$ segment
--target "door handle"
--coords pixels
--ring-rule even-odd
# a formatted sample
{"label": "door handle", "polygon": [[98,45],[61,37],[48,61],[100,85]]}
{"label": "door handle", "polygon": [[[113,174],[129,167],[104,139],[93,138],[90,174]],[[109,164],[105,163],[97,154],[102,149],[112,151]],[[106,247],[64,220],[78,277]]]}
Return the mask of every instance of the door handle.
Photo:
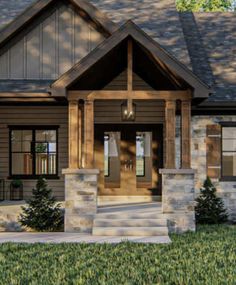
{"label": "door handle", "polygon": [[127,171],[133,171],[133,160],[126,160],[123,162],[124,168],[124,170]]}

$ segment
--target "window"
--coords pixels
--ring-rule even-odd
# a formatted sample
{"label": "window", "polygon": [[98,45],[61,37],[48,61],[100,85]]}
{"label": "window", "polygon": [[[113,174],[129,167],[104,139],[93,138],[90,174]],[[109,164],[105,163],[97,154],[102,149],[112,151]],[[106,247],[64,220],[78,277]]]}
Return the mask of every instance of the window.
{"label": "window", "polygon": [[110,141],[109,135],[104,135],[104,176],[107,177],[109,176],[109,139]]}
{"label": "window", "polygon": [[225,178],[229,178],[236,177],[236,127],[235,127],[229,126],[231,127],[222,127],[222,177]]}
{"label": "window", "polygon": [[57,140],[58,134],[57,127],[14,127],[10,127],[10,177],[29,178],[36,178],[40,176],[45,176],[48,178],[56,178],[58,171],[58,156],[57,158],[58,138]]}
{"label": "window", "polygon": [[147,160],[147,159],[151,157],[151,133],[147,132],[143,132],[141,133],[137,133],[136,136],[136,176],[139,177],[143,177],[146,175],[145,171]]}

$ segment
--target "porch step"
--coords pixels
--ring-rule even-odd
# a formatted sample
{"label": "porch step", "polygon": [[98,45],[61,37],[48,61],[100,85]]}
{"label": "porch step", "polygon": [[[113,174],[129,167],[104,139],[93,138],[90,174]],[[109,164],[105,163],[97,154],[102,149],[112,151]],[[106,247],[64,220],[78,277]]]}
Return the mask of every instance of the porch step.
{"label": "porch step", "polygon": [[98,218],[94,220],[94,227],[165,227],[167,226],[167,222],[166,219],[136,219],[104,219]]}
{"label": "porch step", "polygon": [[93,230],[93,235],[96,236],[144,236],[142,237],[149,236],[168,236],[168,228],[166,227],[94,227]]}
{"label": "porch step", "polygon": [[93,235],[98,236],[135,236],[139,237],[162,236],[168,237],[168,233],[167,220],[163,214],[161,210],[161,203],[135,203],[137,204],[113,205],[98,208],[98,212],[95,216],[93,226]]}
{"label": "porch step", "polygon": [[126,212],[121,212],[117,213],[100,213],[96,214],[95,219],[100,219],[102,220],[107,219],[112,220],[125,220],[134,219],[151,220],[155,220],[153,219],[161,220],[163,220],[159,218],[161,217],[159,216],[164,215],[160,212],[151,213],[147,212],[135,213],[137,212],[132,213]]}

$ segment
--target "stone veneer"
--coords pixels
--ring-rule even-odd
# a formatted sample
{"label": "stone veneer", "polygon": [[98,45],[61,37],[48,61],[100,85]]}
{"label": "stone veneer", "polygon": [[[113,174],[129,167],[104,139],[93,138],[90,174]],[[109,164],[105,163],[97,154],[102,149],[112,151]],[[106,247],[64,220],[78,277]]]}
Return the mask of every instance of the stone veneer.
{"label": "stone veneer", "polygon": [[[196,169],[195,182],[195,192],[197,196],[200,192],[200,188],[201,188],[206,177],[207,170],[206,165],[206,131],[207,125],[217,124],[221,122],[236,122],[236,115],[226,115],[210,116],[206,115],[202,116],[198,115],[192,117],[192,135],[191,144],[192,164],[192,168]],[[226,207],[228,211],[230,220],[236,222],[236,181],[221,181],[218,179],[211,179],[217,189],[218,196],[222,198]],[[180,125],[179,120],[177,120],[176,143],[179,146],[180,132]],[[180,154],[179,147],[176,147],[176,157],[177,167],[179,166]]]}
{"label": "stone veneer", "polygon": [[195,171],[191,169],[161,169],[160,172],[162,175],[162,211],[165,217],[168,221],[168,227],[170,232],[180,233],[188,231],[195,231],[195,212],[194,210],[195,200],[194,179]]}
{"label": "stone veneer", "polygon": [[94,216],[97,212],[97,178],[100,170],[94,169],[67,169],[62,171],[65,176],[65,232],[91,233],[92,231]]}
{"label": "stone veneer", "polygon": [[[236,122],[236,116],[224,115],[218,116],[196,116],[192,117],[192,167],[197,170],[195,178],[195,184],[196,194],[198,194],[201,187],[206,177],[206,129],[207,125],[216,124],[223,122]],[[216,187],[218,195],[222,198],[228,211],[230,220],[236,222],[236,181],[221,181],[218,179],[211,179]]]}

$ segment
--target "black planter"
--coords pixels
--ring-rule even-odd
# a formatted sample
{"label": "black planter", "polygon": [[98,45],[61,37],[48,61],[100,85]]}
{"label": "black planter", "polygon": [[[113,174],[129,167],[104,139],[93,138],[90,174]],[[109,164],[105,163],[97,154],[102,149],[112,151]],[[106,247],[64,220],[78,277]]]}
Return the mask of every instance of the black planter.
{"label": "black planter", "polygon": [[13,183],[11,183],[10,188],[10,200],[13,201],[19,201],[23,200],[23,184],[19,186],[16,187]]}
{"label": "black planter", "polygon": [[4,179],[0,179],[0,201],[4,201],[5,199],[5,180]]}

